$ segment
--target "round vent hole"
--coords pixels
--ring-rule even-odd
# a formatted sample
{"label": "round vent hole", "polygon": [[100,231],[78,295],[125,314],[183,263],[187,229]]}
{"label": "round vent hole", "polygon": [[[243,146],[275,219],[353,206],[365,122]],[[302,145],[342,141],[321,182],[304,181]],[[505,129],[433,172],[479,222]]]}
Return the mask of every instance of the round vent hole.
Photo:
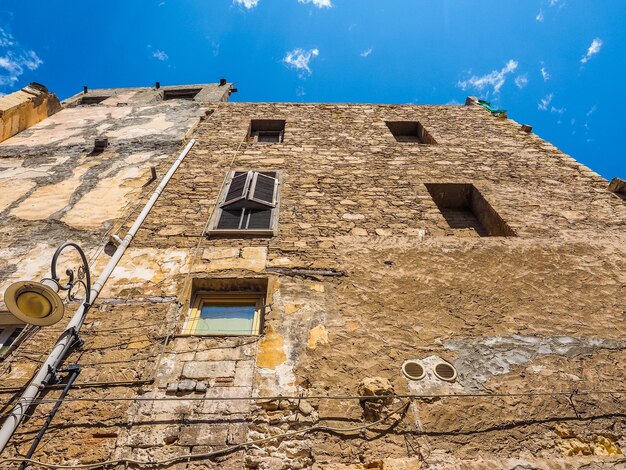
{"label": "round vent hole", "polygon": [[423,366],[419,363],[415,361],[406,361],[403,365],[402,369],[405,376],[412,380],[418,380],[422,379],[425,375],[425,370]]}
{"label": "round vent hole", "polygon": [[442,362],[436,365],[434,371],[436,376],[442,380],[447,381],[453,381],[457,378],[457,373],[454,367],[450,364]]}

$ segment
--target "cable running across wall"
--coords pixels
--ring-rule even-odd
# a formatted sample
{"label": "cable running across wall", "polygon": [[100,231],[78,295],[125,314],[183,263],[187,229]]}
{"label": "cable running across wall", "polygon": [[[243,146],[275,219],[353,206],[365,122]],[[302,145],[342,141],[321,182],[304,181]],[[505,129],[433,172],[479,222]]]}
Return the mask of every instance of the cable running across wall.
{"label": "cable running across wall", "polygon": [[[182,402],[189,401],[199,402],[208,401],[275,401],[284,400],[288,401],[309,400],[373,400],[389,398],[394,399],[430,399],[434,398],[447,399],[459,399],[470,398],[479,399],[525,397],[565,396],[569,397],[593,395],[626,395],[626,390],[589,390],[579,391],[578,390],[561,392],[528,392],[494,393],[488,394],[484,393],[454,394],[417,394],[371,395],[323,395],[301,396],[271,396],[249,397],[181,397],[167,396],[161,397],[68,397],[63,401],[74,402],[103,402],[146,401],[158,402],[163,401],[178,401]],[[56,399],[34,399],[28,403],[55,403]]]}
{"label": "cable running across wall", "polygon": [[223,449],[206,453],[187,454],[156,461],[143,461],[132,459],[121,459],[111,460],[88,464],[76,464],[70,465],[54,464],[50,464],[31,459],[10,458],[0,460],[0,464],[25,461],[28,463],[39,465],[45,468],[58,469],[92,469],[106,466],[117,465],[131,465],[148,466],[152,467],[169,465],[179,462],[189,462],[193,460],[203,459],[207,459],[259,444],[271,441],[279,440],[296,435],[319,431],[324,432],[328,432],[351,433],[371,428],[384,422],[398,413],[402,413],[395,421],[390,424],[389,428],[392,427],[404,417],[404,414],[411,401],[406,401],[400,406],[387,414],[380,419],[368,424],[345,428],[322,425],[315,425],[304,429],[287,432],[277,435],[245,442],[227,447]]}

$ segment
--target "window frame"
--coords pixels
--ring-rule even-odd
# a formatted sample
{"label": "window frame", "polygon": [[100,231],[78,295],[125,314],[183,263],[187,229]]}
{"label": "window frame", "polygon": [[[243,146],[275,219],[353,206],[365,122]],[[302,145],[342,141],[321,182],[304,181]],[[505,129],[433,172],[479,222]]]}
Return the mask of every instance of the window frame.
{"label": "window frame", "polygon": [[[429,131],[420,120],[385,120],[386,127],[397,143],[404,144],[416,144],[420,146],[436,145],[437,141],[433,137]],[[414,134],[412,129],[409,132],[409,129],[414,127]]]}
{"label": "window frame", "polygon": [[[219,235],[229,235],[274,236],[278,236],[278,222],[281,204],[280,191],[282,183],[282,171],[271,169],[261,169],[259,170],[232,170],[227,172],[225,176],[225,182],[221,190],[212,215],[210,220],[208,234]],[[228,207],[224,207],[231,183],[236,172],[250,172],[263,173],[272,172],[276,174],[275,178],[276,182],[274,200],[274,204],[272,206],[253,200],[259,204],[264,204],[271,212],[269,229],[221,229],[217,228],[223,212]],[[250,178],[250,190],[254,190],[256,181],[256,174]]]}
{"label": "window frame", "polygon": [[[284,138],[287,120],[285,119],[251,119],[248,129],[246,140],[250,143],[265,145],[280,144],[284,142]],[[274,135],[278,137],[278,141],[260,141],[259,136],[263,134],[270,135]]]}
{"label": "window frame", "polygon": [[[265,295],[261,292],[246,292],[214,291],[200,290],[193,293],[192,301],[189,305],[188,310],[188,314],[182,327],[180,336],[224,337],[259,336],[262,334],[264,310],[265,310]],[[205,304],[218,303],[230,303],[235,304],[252,300],[255,302],[255,312],[250,333],[233,334],[223,333],[200,333],[196,332],[200,318],[202,308]]]}
{"label": "window frame", "polygon": [[191,101],[195,101],[197,96],[202,92],[202,87],[181,87],[179,88],[167,88],[163,89],[161,97],[162,101],[181,100]]}
{"label": "window frame", "polygon": [[[260,131],[255,131],[251,133],[250,138],[249,138],[251,142],[260,144],[264,145],[268,145],[280,143],[283,143],[284,131],[278,131],[258,130]],[[269,136],[269,135],[278,137],[276,141],[267,141],[259,140],[260,135],[265,135]]]}
{"label": "window frame", "polygon": [[[18,346],[19,344],[20,337],[23,333],[26,326],[25,324],[20,325],[16,324],[0,324],[0,357],[0,361],[4,359],[11,351],[12,346]],[[5,344],[12,335],[19,327],[21,330],[15,337],[13,341],[9,345]],[[6,351],[2,352],[1,351],[6,345]]]}

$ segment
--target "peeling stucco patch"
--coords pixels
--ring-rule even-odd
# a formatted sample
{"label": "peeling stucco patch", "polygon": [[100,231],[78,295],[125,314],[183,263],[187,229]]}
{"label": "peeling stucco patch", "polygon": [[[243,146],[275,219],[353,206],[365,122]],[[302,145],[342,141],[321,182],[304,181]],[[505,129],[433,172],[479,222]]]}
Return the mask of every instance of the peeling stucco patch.
{"label": "peeling stucco patch", "polygon": [[286,304],[284,308],[284,311],[286,315],[290,315],[295,313],[301,309],[304,305],[305,304]]}
{"label": "peeling stucco patch", "polygon": [[[113,177],[101,180],[94,189],[82,196],[80,200],[65,214],[62,220],[73,227],[87,229],[96,229],[100,227],[107,221],[121,216],[127,204],[133,199],[132,195],[138,192],[147,179],[148,169],[142,171],[135,167],[129,167]],[[143,173],[147,177],[141,177]]]}
{"label": "peeling stucco patch", "polygon": [[[7,208],[13,203],[30,191],[36,184],[31,180],[22,180],[18,179],[10,182],[10,191],[8,187],[0,189],[0,213]],[[8,184],[5,186],[9,186]]]}
{"label": "peeling stucco patch", "polygon": [[[105,286],[103,294],[107,296],[114,296],[125,290],[140,289],[143,295],[175,295],[177,291],[172,277],[180,272],[186,261],[187,252],[183,250],[173,250],[131,247],[126,252]],[[109,259],[107,255],[99,257],[95,271],[100,272]]]}
{"label": "peeling stucco patch", "polygon": [[318,345],[323,344],[329,344],[328,333],[326,329],[325,329],[324,325],[320,324],[309,331],[309,334],[307,346],[310,349],[315,349]]}
{"label": "peeling stucco patch", "polygon": [[257,356],[257,366],[263,368],[274,369],[285,362],[287,358],[284,347],[284,337],[275,331],[271,325],[267,325],[265,337],[259,344],[259,348]]}
{"label": "peeling stucco patch", "polygon": [[495,337],[460,339],[447,341],[443,344],[447,349],[457,352],[459,357],[453,362],[465,384],[472,384],[478,388],[492,376],[508,374],[514,366],[522,365],[542,356],[554,355],[571,357],[578,355],[591,354],[599,349],[626,349],[626,343],[595,338],[582,338],[561,336],[555,337],[546,337],[513,335],[509,337]]}
{"label": "peeling stucco patch", "polygon": [[80,185],[81,177],[91,168],[98,163],[93,161],[82,164],[76,168],[71,178],[66,179],[59,183],[39,187],[39,188],[10,213],[14,216],[26,220],[37,220],[49,218],[53,214],[65,208],[70,202],[71,197]]}

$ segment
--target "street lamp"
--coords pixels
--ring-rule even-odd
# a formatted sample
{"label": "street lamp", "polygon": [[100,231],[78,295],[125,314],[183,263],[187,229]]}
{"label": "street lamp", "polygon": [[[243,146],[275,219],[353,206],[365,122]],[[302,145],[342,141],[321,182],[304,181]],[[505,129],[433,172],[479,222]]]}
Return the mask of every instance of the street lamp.
{"label": "street lamp", "polygon": [[[67,300],[75,300],[74,288],[81,284],[86,293],[83,303],[88,306],[90,302],[91,280],[87,259],[80,246],[72,242],[66,242],[57,248],[52,258],[51,265],[51,278],[45,278],[41,282],[27,281],[20,281],[12,284],[5,290],[4,301],[10,313],[20,320],[26,323],[41,326],[48,326],[56,323],[62,319],[64,312],[64,304],[58,293],[60,290],[67,291]],[[68,277],[68,284],[62,284],[57,273],[57,264],[59,255],[67,248],[73,248],[79,253],[82,263],[77,270],[77,274],[71,269],[65,270]]]}
{"label": "street lamp", "polygon": [[[8,442],[34,400],[56,372],[69,349],[79,341],[79,333],[90,307],[96,300],[100,292],[171,178],[195,143],[195,139],[191,139],[171,166],[118,246],[92,288],[88,263],[83,251],[76,243],[68,242],[60,246],[54,254],[51,265],[51,278],[43,280],[39,283],[33,282],[23,282],[10,286],[5,297],[5,303],[13,315],[30,324],[53,324],[63,316],[63,304],[58,296],[59,289],[68,291],[67,300],[74,300],[73,288],[80,285],[85,289],[85,298],[82,303],[76,310],[48,356],[43,362],[11,411],[5,414],[5,418],[0,428],[0,455],[6,447]],[[66,270],[69,280],[67,284],[61,284],[56,273],[56,265],[59,254],[67,247],[72,247],[81,255],[82,264],[75,275],[73,270]]]}

